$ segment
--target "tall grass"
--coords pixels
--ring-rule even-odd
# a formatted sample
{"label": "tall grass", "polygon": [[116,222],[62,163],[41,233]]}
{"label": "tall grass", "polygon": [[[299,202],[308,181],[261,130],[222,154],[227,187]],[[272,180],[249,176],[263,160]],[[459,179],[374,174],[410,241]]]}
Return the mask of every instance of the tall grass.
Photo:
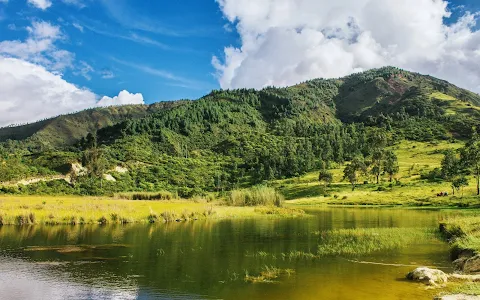
{"label": "tall grass", "polygon": [[233,190],[230,194],[228,200],[229,205],[238,206],[272,206],[281,207],[285,198],[278,192],[273,188],[265,186],[256,186],[249,189],[245,189]]}

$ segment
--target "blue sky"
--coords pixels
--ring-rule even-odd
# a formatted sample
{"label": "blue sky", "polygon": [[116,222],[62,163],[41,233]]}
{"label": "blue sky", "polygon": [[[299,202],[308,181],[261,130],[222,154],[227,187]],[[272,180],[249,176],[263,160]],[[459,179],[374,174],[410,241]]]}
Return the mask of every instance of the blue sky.
{"label": "blue sky", "polygon": [[54,1],[48,9],[43,10],[21,0],[11,0],[5,5],[0,4],[0,36],[2,40],[24,40],[28,34],[23,28],[28,27],[33,20],[43,20],[59,26],[67,38],[58,43],[60,47],[75,54],[75,60],[85,62],[93,68],[86,78],[71,70],[64,70],[64,79],[80,86],[85,86],[100,95],[117,95],[120,88],[132,92],[141,92],[147,102],[185,98],[196,98],[219,86],[213,74],[214,70],[211,64],[211,56],[221,54],[223,46],[236,43],[237,37],[235,33],[224,29],[226,22],[217,4],[213,1],[184,0],[180,1],[84,0],[68,4],[61,1]]}
{"label": "blue sky", "polygon": [[288,86],[313,78],[334,78],[369,69],[389,65],[435,76],[480,93],[480,0],[335,0],[74,0],[0,0],[0,77],[4,81],[0,85],[0,126],[23,123],[96,106],[147,103],[167,100],[196,99],[217,88],[261,88],[268,85]]}

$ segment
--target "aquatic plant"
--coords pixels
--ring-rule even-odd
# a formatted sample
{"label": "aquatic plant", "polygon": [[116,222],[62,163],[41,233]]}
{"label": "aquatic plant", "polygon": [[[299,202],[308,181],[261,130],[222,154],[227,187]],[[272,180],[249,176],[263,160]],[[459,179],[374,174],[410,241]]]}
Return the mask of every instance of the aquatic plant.
{"label": "aquatic plant", "polygon": [[317,255],[321,256],[330,255],[362,255],[380,251],[389,251],[401,248],[429,238],[436,238],[435,231],[427,228],[359,228],[357,229],[341,229],[323,232],[320,236]]}
{"label": "aquatic plant", "polygon": [[246,282],[255,283],[273,283],[275,278],[276,279],[283,274],[290,276],[296,272],[292,269],[281,269],[271,266],[269,266],[265,265],[260,272],[260,274],[256,276],[251,276],[246,270],[245,279]]}

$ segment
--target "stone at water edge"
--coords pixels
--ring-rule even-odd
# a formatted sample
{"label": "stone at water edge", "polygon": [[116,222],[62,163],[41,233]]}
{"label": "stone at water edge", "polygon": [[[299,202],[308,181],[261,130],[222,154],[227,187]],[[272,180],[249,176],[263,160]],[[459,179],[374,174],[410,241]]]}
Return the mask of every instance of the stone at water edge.
{"label": "stone at water edge", "polygon": [[429,285],[436,285],[445,283],[448,281],[448,277],[443,271],[435,269],[431,269],[427,267],[420,267],[407,274],[407,279],[422,282]]}
{"label": "stone at water edge", "polygon": [[478,296],[469,295],[461,294],[454,294],[452,295],[438,296],[433,299],[436,300],[480,300],[480,297]]}
{"label": "stone at water edge", "polygon": [[463,272],[469,274],[475,273],[479,273],[480,271],[480,255],[476,255],[466,260],[463,265]]}

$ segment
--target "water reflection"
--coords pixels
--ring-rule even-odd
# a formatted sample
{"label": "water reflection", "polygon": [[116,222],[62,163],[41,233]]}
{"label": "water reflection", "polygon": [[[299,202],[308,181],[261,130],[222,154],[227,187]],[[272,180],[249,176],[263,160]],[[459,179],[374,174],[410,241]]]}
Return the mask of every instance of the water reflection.
{"label": "water reflection", "polygon": [[[436,227],[437,221],[444,213],[432,211],[381,209],[323,208],[310,210],[314,217],[304,219],[272,220],[215,220],[168,224],[111,226],[41,226],[22,227],[6,226],[0,227],[0,299],[118,299],[157,298],[294,299],[394,299],[430,297],[433,292],[417,285],[399,280],[411,267],[398,267],[356,263],[341,257],[329,257],[313,260],[304,259],[294,260],[282,259],[280,254],[292,251],[316,252],[319,236],[311,233],[331,229],[365,227]],[[361,257],[366,261],[412,265],[427,265],[450,268],[447,246],[440,241],[421,241],[412,248]],[[244,282],[245,272],[256,275],[265,265],[296,270],[294,275],[280,277],[278,283],[268,284],[254,284]],[[266,258],[248,255],[260,251],[275,254]]]}

